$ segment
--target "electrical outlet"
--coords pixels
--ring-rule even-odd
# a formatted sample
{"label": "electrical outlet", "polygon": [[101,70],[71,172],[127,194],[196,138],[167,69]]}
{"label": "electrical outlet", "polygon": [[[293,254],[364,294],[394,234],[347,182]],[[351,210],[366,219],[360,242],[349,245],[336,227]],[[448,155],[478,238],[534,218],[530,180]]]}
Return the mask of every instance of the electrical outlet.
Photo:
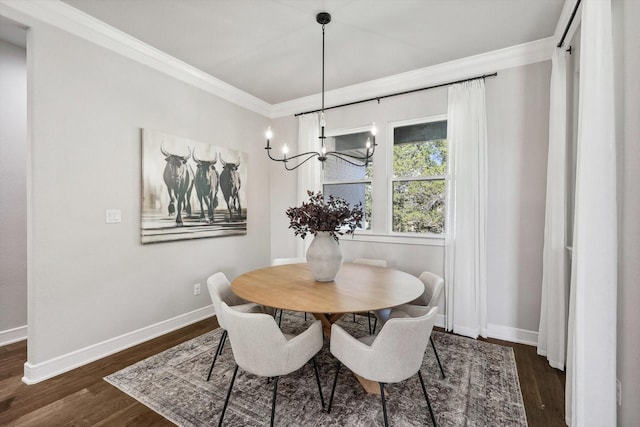
{"label": "electrical outlet", "polygon": [[199,295],[201,292],[201,287],[200,283],[198,283],[194,285],[194,290],[193,288],[194,295]]}
{"label": "electrical outlet", "polygon": [[618,406],[621,406],[621,384],[620,380],[616,379],[616,392],[617,402]]}

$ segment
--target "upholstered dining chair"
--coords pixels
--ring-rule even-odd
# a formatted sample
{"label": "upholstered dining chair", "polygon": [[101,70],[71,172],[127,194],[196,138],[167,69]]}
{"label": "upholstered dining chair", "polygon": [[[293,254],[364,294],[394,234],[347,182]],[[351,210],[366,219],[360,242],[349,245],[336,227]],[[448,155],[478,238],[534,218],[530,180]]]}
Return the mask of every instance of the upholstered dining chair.
{"label": "upholstered dining chair", "polygon": [[[305,263],[307,262],[305,257],[293,257],[291,258],[273,258],[271,265],[274,266],[285,265],[290,264]],[[280,326],[282,319],[283,310],[280,309],[278,325]],[[304,313],[304,318],[306,322],[307,319],[307,313]],[[274,312],[274,317],[277,316],[277,308]]]}
{"label": "upholstered dining chair", "polygon": [[417,317],[398,318],[388,320],[377,335],[370,335],[357,339],[350,335],[337,324],[332,324],[330,343],[330,351],[338,360],[331,395],[326,413],[330,413],[339,372],[343,364],[356,374],[369,380],[379,382],[385,427],[388,425],[384,385],[404,381],[417,373],[419,378],[434,427],[436,422],[420,370],[428,342],[428,338],[434,324],[437,308],[433,307],[424,315]]}
{"label": "upholstered dining chair", "polygon": [[210,380],[217,358],[222,352],[227,336],[227,332],[225,322],[221,310],[221,304],[224,302],[235,310],[246,312],[253,312],[260,313],[268,311],[265,308],[257,304],[249,302],[239,297],[233,293],[229,282],[224,273],[219,272],[210,276],[207,280],[207,285],[209,293],[211,297],[218,323],[223,330],[223,332],[220,339],[206,381]]}
{"label": "upholstered dining chair", "polygon": [[282,333],[272,316],[266,314],[246,313],[233,310],[223,301],[222,311],[227,327],[228,334],[236,364],[218,425],[221,426],[230,397],[236,376],[239,367],[254,375],[263,376],[273,379],[273,395],[270,426],[274,425],[278,381],[280,376],[291,373],[299,369],[311,360],[312,361],[321,402],[321,408],[324,409],[324,400],[316,363],[315,356],[323,346],[323,335],[321,323],[318,319],[301,334],[294,336]]}
{"label": "upholstered dining chair", "polygon": [[[388,264],[386,260],[382,259],[362,258],[357,258],[353,260],[353,263],[359,264],[363,264],[386,268]],[[375,332],[375,325],[377,321],[377,317],[374,312],[374,327],[372,328],[371,322],[372,312],[367,312],[367,317],[369,329],[369,333],[371,334]],[[354,313],[353,317],[354,323],[356,320],[356,313]]]}
{"label": "upholstered dining chair", "polygon": [[[391,309],[388,318],[390,319],[394,318],[417,317],[424,314],[433,307],[438,307],[444,287],[444,280],[439,276],[430,272],[425,271],[419,277],[423,283],[425,289],[422,295],[410,303],[400,305]],[[433,339],[430,333],[430,343],[432,347],[443,378],[445,378],[445,374],[437,351]]]}

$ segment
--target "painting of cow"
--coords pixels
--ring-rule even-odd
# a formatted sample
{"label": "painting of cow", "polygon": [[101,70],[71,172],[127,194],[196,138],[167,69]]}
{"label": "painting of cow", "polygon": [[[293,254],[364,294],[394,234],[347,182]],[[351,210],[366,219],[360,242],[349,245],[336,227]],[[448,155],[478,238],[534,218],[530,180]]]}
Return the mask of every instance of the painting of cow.
{"label": "painting of cow", "polygon": [[179,228],[183,225],[182,214],[183,207],[188,216],[191,214],[191,205],[190,201],[194,180],[193,181],[194,174],[192,168],[186,161],[191,157],[191,152],[185,155],[174,154],[167,152],[165,148],[161,144],[161,152],[165,157],[166,165],[163,174],[163,179],[168,191],[170,202],[168,206],[168,211],[169,215],[176,214],[176,224]]}
{"label": "painting of cow", "polygon": [[233,210],[235,210],[237,215],[241,216],[242,209],[239,195],[239,191],[241,187],[241,179],[238,170],[240,164],[239,160],[235,163],[225,162],[221,156],[220,160],[223,167],[223,170],[220,176],[220,185],[227,207],[230,221],[233,217]]}
{"label": "painting of cow", "polygon": [[[214,155],[212,160],[202,160],[197,157],[194,149],[193,155],[193,159],[197,165],[195,176],[195,184],[198,200],[200,204],[200,213],[199,220],[214,223],[214,210],[218,205],[218,200],[217,195],[219,184],[219,175],[215,167],[217,160],[217,155]],[[207,209],[207,214],[205,220],[205,204]]]}
{"label": "painting of cow", "polygon": [[[246,153],[227,147],[208,142],[197,141],[154,130],[142,129],[142,194],[141,217],[141,243],[151,243],[237,235],[247,234],[247,196],[246,191],[248,158]],[[226,205],[219,200],[224,196]]]}

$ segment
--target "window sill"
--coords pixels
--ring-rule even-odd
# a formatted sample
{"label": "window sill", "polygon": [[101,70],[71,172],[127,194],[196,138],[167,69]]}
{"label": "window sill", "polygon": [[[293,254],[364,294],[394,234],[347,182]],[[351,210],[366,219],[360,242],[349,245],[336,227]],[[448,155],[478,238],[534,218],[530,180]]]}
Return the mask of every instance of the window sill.
{"label": "window sill", "polygon": [[380,234],[360,231],[356,231],[353,236],[347,235],[341,237],[341,241],[350,241],[384,243],[411,245],[434,246],[444,247],[445,243],[445,236],[426,235],[428,236],[405,234]]}

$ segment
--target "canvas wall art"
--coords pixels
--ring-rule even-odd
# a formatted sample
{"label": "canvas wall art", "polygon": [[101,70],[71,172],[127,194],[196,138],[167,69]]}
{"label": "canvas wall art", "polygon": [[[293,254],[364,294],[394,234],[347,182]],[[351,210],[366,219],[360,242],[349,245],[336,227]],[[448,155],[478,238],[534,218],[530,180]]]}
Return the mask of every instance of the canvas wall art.
{"label": "canvas wall art", "polygon": [[142,129],[142,192],[141,237],[142,243],[148,243],[247,234],[247,198],[246,193],[248,162],[247,153],[208,143],[195,141],[153,130]]}

